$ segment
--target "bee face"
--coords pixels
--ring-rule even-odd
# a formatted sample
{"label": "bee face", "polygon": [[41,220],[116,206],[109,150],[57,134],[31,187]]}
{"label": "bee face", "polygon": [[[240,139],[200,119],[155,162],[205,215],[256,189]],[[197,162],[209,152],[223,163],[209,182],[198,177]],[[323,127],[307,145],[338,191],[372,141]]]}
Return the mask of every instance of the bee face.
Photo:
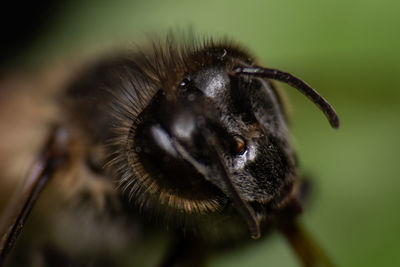
{"label": "bee face", "polygon": [[[133,136],[136,149],[132,154],[135,164],[141,164],[144,170],[153,181],[158,190],[176,200],[162,199],[167,205],[187,213],[203,213],[220,211],[232,203],[232,193],[226,183],[230,183],[242,201],[249,204],[253,202],[271,205],[271,199],[275,207],[290,196],[296,171],[293,156],[287,139],[285,123],[279,103],[269,84],[256,79],[247,79],[230,75],[230,66],[223,65],[218,67],[213,66],[193,73],[187,73],[177,86],[177,92],[170,94],[162,90],[154,97],[148,107],[144,109]],[[261,217],[269,210],[265,208]]]}

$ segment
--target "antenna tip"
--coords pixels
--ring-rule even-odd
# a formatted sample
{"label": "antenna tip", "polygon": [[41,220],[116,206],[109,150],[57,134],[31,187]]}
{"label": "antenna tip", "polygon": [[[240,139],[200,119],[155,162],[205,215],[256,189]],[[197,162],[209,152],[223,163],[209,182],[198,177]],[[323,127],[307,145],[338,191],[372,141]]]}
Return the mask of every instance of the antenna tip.
{"label": "antenna tip", "polygon": [[333,113],[330,117],[329,115],[329,121],[332,127],[332,128],[337,129],[340,127],[340,122],[339,118],[335,112],[334,115]]}
{"label": "antenna tip", "polygon": [[333,128],[335,129],[339,129],[340,127],[340,122],[338,121],[333,124],[332,125]]}

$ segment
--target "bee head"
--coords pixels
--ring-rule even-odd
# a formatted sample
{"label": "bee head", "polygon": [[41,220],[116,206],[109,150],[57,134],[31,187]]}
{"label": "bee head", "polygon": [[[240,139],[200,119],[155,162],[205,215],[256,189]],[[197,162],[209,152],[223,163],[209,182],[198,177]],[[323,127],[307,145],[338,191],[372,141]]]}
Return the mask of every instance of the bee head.
{"label": "bee head", "polygon": [[[137,116],[129,132],[124,157],[127,161],[131,172],[122,174],[123,189],[129,191],[131,197],[137,199],[142,206],[159,206],[170,209],[182,214],[202,214],[222,213],[229,209],[244,219],[253,238],[258,238],[261,234],[260,223],[272,213],[285,205],[295,196],[298,177],[295,155],[289,142],[286,124],[281,104],[275,90],[267,78],[281,80],[300,90],[323,110],[330,120],[332,125],[338,124],[336,115],[327,102],[305,83],[289,74],[274,70],[257,67],[242,61],[247,56],[235,57],[235,51],[214,48],[204,52],[195,54],[191,60],[197,64],[194,69],[191,65],[184,72],[170,74],[178,78],[166,88],[160,88]],[[212,60],[203,59],[210,56]]]}

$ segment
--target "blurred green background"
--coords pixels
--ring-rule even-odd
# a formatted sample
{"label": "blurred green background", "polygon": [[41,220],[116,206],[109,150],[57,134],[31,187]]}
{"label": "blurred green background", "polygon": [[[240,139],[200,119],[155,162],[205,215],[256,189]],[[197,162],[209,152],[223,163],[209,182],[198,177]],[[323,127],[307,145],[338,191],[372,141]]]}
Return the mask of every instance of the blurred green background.
{"label": "blurred green background", "polygon": [[[290,0],[241,1],[237,0],[223,1],[93,1],[65,1],[46,12],[48,18],[35,34],[29,37],[23,49],[16,49],[10,57],[11,67],[33,66],[58,59],[68,58],[72,54],[86,53],[113,44],[131,41],[140,42],[146,33],[164,33],[170,29],[193,27],[197,33],[216,36],[229,36],[245,45],[257,56],[263,64],[290,72],[304,79],[330,101],[338,112],[342,122],[341,130],[333,130],[321,113],[308,100],[291,88],[287,89],[292,108],[292,132],[304,171],[314,177],[314,190],[312,200],[303,217],[303,222],[339,266],[400,266],[400,211],[400,188],[398,155],[400,131],[400,92],[398,79],[400,75],[400,2],[387,0],[376,1],[370,0],[329,1],[321,0],[302,1]],[[269,239],[234,252],[216,256],[211,259],[210,266],[298,266],[295,258],[283,238],[276,234]]]}

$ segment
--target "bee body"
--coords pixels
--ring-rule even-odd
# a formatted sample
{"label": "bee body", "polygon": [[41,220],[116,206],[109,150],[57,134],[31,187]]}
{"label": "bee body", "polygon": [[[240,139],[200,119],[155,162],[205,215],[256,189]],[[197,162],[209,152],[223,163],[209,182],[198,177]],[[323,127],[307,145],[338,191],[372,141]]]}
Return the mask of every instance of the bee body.
{"label": "bee body", "polygon": [[[302,209],[298,198],[301,188],[300,173],[294,152],[290,143],[284,108],[278,93],[269,79],[274,79],[286,82],[302,92],[323,110],[333,126],[338,126],[338,120],[330,105],[310,87],[290,74],[259,67],[251,56],[241,48],[230,43],[206,41],[200,45],[168,38],[166,42],[155,42],[148,48],[111,57],[92,66],[79,74],[77,79],[70,83],[56,100],[59,108],[59,117],[56,121],[69,137],[66,152],[69,161],[55,174],[58,186],[69,189],[75,204],[67,206],[64,212],[69,215],[60,220],[58,215],[51,217],[66,228],[57,230],[59,243],[76,236],[76,227],[66,217],[73,219],[78,227],[86,222],[97,226],[81,229],[101,238],[88,238],[84,245],[66,252],[60,257],[85,259],[83,251],[90,251],[91,262],[100,264],[113,251],[124,251],[130,244],[143,242],[146,236],[162,236],[179,241],[180,253],[173,249],[164,258],[164,266],[173,266],[178,263],[189,265],[197,261],[193,251],[202,251],[204,255],[217,248],[246,243],[264,236],[272,229],[292,224]],[[50,250],[45,259],[59,251]],[[68,228],[75,233],[67,237]],[[63,247],[59,245],[50,248]]]}

